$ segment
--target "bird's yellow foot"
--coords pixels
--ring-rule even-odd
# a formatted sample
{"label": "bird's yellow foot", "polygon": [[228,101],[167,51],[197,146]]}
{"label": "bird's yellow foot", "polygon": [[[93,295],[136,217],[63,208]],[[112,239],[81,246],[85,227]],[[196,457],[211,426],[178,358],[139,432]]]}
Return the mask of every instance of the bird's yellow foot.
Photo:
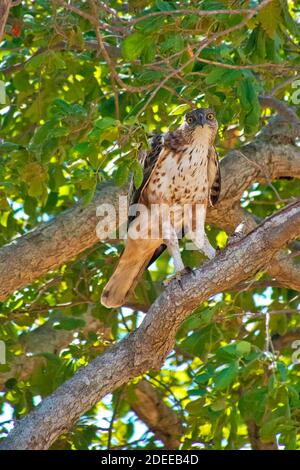
{"label": "bird's yellow foot", "polygon": [[182,289],[182,285],[181,280],[183,276],[190,273],[194,274],[193,269],[187,266],[182,270],[175,273],[175,274],[168,278],[163,281],[163,285],[166,287],[172,282],[176,280],[179,284]]}

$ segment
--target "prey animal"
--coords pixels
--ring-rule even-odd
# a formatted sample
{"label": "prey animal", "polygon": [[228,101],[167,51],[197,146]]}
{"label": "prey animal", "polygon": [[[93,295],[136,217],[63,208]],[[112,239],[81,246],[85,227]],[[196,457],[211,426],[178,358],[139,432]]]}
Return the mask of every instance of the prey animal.
{"label": "prey animal", "polygon": [[[150,264],[167,248],[173,258],[175,271],[177,277],[186,271],[181,256],[178,238],[182,233],[188,236],[198,250],[202,250],[208,258],[213,258],[216,254],[205,233],[205,219],[208,205],[215,205],[219,198],[221,184],[219,164],[214,142],[218,129],[218,123],[214,111],[206,108],[197,108],[186,114],[183,124],[177,130],[158,135],[153,138],[151,148],[140,161],[143,167],[143,181],[140,187],[136,188],[131,183],[130,198],[130,205],[137,205],[144,208],[129,217],[128,235],[125,247],[115,271],[102,292],[101,303],[107,307],[118,307],[124,304],[140,278],[146,267]],[[166,209],[170,209],[168,220],[165,219]],[[153,237],[153,227],[158,229]]]}

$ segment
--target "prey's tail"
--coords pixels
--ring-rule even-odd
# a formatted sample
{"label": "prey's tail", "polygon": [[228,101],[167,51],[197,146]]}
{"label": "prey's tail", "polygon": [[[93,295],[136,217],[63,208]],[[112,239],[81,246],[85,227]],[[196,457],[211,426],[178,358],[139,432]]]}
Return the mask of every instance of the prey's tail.
{"label": "prey's tail", "polygon": [[134,288],[139,280],[139,279],[152,257],[156,249],[161,245],[162,241],[158,239],[137,239],[135,240],[128,238],[126,245],[115,271],[109,281],[104,288],[101,298],[101,303],[108,308],[118,307],[124,304],[128,295]]}

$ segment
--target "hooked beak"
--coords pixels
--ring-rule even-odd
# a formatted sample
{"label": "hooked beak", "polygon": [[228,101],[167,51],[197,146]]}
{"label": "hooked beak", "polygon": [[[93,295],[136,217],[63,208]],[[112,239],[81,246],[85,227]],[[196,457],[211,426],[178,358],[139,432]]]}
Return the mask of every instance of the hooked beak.
{"label": "hooked beak", "polygon": [[203,129],[204,125],[204,118],[203,114],[201,114],[198,116],[198,120],[199,126],[200,124]]}

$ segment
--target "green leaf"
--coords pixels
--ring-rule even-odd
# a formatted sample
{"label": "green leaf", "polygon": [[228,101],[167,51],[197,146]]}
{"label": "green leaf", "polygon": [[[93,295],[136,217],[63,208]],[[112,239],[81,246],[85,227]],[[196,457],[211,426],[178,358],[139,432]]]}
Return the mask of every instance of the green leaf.
{"label": "green leaf", "polygon": [[0,139],[0,152],[9,152],[14,150],[18,150],[20,147],[21,146],[17,144],[12,142],[8,142],[2,141],[2,143]]}
{"label": "green leaf", "polygon": [[294,20],[289,11],[289,3],[285,0],[280,0],[280,4],[283,12],[284,20],[284,25],[283,29],[285,30],[285,25],[291,33],[295,36],[298,37],[300,36],[299,27],[299,26],[296,20]]}
{"label": "green leaf", "polygon": [[234,343],[227,345],[220,348],[216,351],[216,355],[218,358],[219,359],[223,361],[230,361],[237,357],[236,344]]}
{"label": "green leaf", "polygon": [[245,341],[240,341],[236,343],[236,347],[237,355],[241,357],[246,356],[251,352],[251,345],[249,342]]}
{"label": "green leaf", "polygon": [[114,127],[116,126],[117,122],[114,118],[108,117],[104,117],[102,118],[98,118],[94,123],[94,127],[98,129],[103,131],[109,128]]}
{"label": "green leaf", "polygon": [[177,34],[169,35],[165,41],[161,43],[160,48],[163,53],[167,52],[168,51],[172,51],[177,52],[182,50],[184,46],[184,42],[183,38],[176,33]]}
{"label": "green leaf", "polygon": [[28,195],[31,197],[36,197],[41,196],[46,188],[44,182],[39,180],[32,180],[34,181],[30,182],[28,190]]}
{"label": "green leaf", "polygon": [[267,388],[261,388],[257,389],[255,388],[251,390],[242,393],[241,397],[239,401],[239,409],[244,420],[246,421],[253,420],[259,425],[264,415],[266,406],[267,394]]}
{"label": "green leaf", "polygon": [[223,390],[227,388],[235,379],[238,373],[238,362],[237,364],[236,362],[231,364],[216,375],[214,380],[215,390]]}
{"label": "green leaf", "polygon": [[28,71],[33,72],[40,68],[44,66],[51,72],[66,68],[66,63],[62,58],[61,54],[52,50],[48,50],[38,54],[30,59],[25,65],[25,69]]}
{"label": "green leaf", "polygon": [[115,171],[113,175],[115,183],[118,186],[123,186],[128,180],[129,174],[129,170],[128,166],[121,165],[116,171]]}
{"label": "green leaf", "polygon": [[284,363],[282,361],[278,361],[277,364],[277,369],[278,371],[282,382],[286,382],[288,375],[288,370]]}
{"label": "green leaf", "polygon": [[204,384],[208,382],[210,380],[211,376],[208,372],[205,372],[199,375],[197,375],[195,379],[196,383],[200,384]]}
{"label": "green leaf", "polygon": [[203,398],[199,398],[199,399],[189,402],[186,406],[186,410],[189,414],[198,416],[200,412],[203,407]]}
{"label": "green leaf", "polygon": [[137,59],[141,56],[142,52],[146,45],[145,37],[142,33],[136,32],[129,36],[123,41],[122,48],[122,52],[124,59],[131,61],[133,61]]}
{"label": "green leaf", "polygon": [[254,86],[253,85],[253,80],[250,78],[246,78],[240,82],[238,89],[240,100],[242,106],[247,109],[251,109],[252,107],[253,101],[257,99],[257,97]]}
{"label": "green leaf", "polygon": [[158,80],[162,78],[163,77],[163,73],[159,71],[153,70],[145,70],[137,77],[139,82],[139,83],[144,84]]}
{"label": "green leaf", "polygon": [[97,181],[96,177],[95,177],[91,179],[90,187],[88,189],[85,193],[81,201],[84,206],[86,206],[89,204],[90,204],[94,197],[96,190],[97,185]]}
{"label": "green leaf", "polygon": [[[142,32],[147,34],[149,33],[153,33],[159,31],[161,32],[161,30],[165,22],[165,19],[163,15],[162,16],[154,17],[150,17],[136,24],[136,29],[137,29]],[[145,36],[143,36],[143,39],[145,43]],[[149,36],[147,39],[150,40]]]}
{"label": "green leaf", "polygon": [[83,319],[71,317],[65,317],[59,319],[55,325],[54,323],[54,328],[58,330],[75,330],[85,326],[85,322]]}
{"label": "green leaf", "polygon": [[[275,314],[270,316],[270,328],[273,334],[278,333],[279,335],[283,335],[287,332],[288,326],[288,322],[287,315],[285,314]],[[274,304],[274,311],[276,311],[276,308]],[[280,304],[278,304],[278,308],[280,308]]]}
{"label": "green leaf", "polygon": [[153,43],[151,44],[146,44],[142,52],[141,56],[141,60],[142,64],[151,64],[153,61],[154,63],[156,51]]}
{"label": "green leaf", "polygon": [[238,70],[231,70],[227,69],[225,74],[223,74],[221,81],[221,85],[223,86],[227,86],[235,83],[240,79],[242,78],[242,71]]}
{"label": "green leaf", "polygon": [[6,90],[4,81],[0,80],[0,105],[6,103]]}
{"label": "green leaf", "polygon": [[215,400],[211,405],[211,409],[214,411],[219,411],[223,410],[227,407],[227,403],[226,399],[222,398]]}
{"label": "green leaf", "polygon": [[[13,78],[13,82],[15,87],[20,91],[27,91],[29,86],[29,82],[28,84],[30,78],[29,74],[24,70],[20,70],[22,71],[16,73]],[[1,104],[1,99],[0,102]],[[0,86],[1,88],[1,84]]]}
{"label": "green leaf", "polygon": [[53,111],[56,117],[60,116],[66,116],[72,114],[72,106],[68,103],[62,99],[61,99],[58,98],[53,101]]}
{"label": "green leaf", "polygon": [[249,342],[245,341],[239,341],[220,348],[216,351],[216,355],[220,360],[225,361],[230,361],[235,358],[240,358],[244,356],[247,356],[251,351],[251,345]]}
{"label": "green leaf", "polygon": [[173,9],[172,5],[170,5],[170,3],[164,0],[156,0],[156,5],[159,10],[164,11],[169,11]]}
{"label": "green leaf", "polygon": [[135,161],[132,167],[134,174],[134,184],[136,188],[139,188],[141,185],[143,181],[143,169],[141,165],[138,161]]}
{"label": "green leaf", "polygon": [[210,85],[211,84],[218,84],[222,79],[222,78],[228,71],[227,69],[219,67],[215,67],[209,72],[205,79],[206,84]]}
{"label": "green leaf", "polygon": [[181,115],[185,113],[190,107],[188,104],[180,104],[170,111],[169,115]]}
{"label": "green leaf", "polygon": [[255,86],[256,82],[249,76],[240,82],[238,88],[238,92],[240,100],[242,113],[241,116],[241,124],[244,124],[246,132],[250,133],[255,131],[258,125],[260,117],[260,105],[258,99],[258,94]]}
{"label": "green leaf", "polygon": [[262,27],[271,38],[273,38],[276,32],[278,26],[281,20],[281,8],[279,0],[274,0],[268,4],[258,12],[257,19],[260,23]]}
{"label": "green leaf", "polygon": [[275,417],[267,421],[261,426],[260,433],[261,438],[263,442],[268,442],[275,439],[276,437],[276,433],[277,435],[280,430],[280,425],[286,426],[287,422],[286,418],[284,417]]}
{"label": "green leaf", "polygon": [[196,356],[200,357],[204,354],[211,351],[211,350],[220,339],[222,336],[220,331],[215,324],[211,324],[199,331],[194,333],[189,336],[180,344],[180,348],[187,352]]}
{"label": "green leaf", "polygon": [[58,142],[58,138],[66,135],[68,131],[65,127],[60,125],[56,120],[57,119],[53,119],[48,121],[40,127],[36,128],[33,136],[28,145],[28,150],[36,154],[37,158],[39,159],[43,158],[45,162],[47,158],[54,150]]}

